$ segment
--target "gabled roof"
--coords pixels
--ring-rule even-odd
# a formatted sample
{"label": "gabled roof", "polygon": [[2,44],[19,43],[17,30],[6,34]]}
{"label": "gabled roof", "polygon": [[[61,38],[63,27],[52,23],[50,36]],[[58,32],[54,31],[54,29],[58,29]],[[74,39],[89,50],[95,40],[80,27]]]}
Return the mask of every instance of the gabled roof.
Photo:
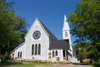
{"label": "gabled roof", "polygon": [[69,47],[69,40],[68,39],[66,40],[61,40],[51,41],[50,44],[49,48],[50,50],[55,49],[67,49],[68,51]]}
{"label": "gabled roof", "polygon": [[38,19],[46,31],[49,35],[50,38],[54,40],[58,40],[57,39],[50,31],[42,22]]}
{"label": "gabled roof", "polygon": [[26,43],[24,41],[23,43],[19,45],[12,51],[10,52],[12,53],[17,49]]}
{"label": "gabled roof", "polygon": [[[39,22],[42,26],[48,35],[52,40],[57,40],[57,39],[49,30],[37,17],[34,22],[37,21],[39,21]],[[25,37],[26,38],[29,32],[32,28],[34,24],[35,23],[33,23],[31,27],[27,33]]]}

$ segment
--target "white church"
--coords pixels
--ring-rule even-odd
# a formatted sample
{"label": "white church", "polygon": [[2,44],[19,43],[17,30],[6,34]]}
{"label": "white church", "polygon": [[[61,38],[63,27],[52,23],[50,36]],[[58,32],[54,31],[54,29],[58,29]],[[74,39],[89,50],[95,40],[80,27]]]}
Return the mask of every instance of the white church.
{"label": "white church", "polygon": [[37,60],[46,61],[44,60],[51,61],[66,61],[78,63],[79,61],[77,59],[77,55],[76,57],[75,51],[72,47],[70,32],[70,29],[67,21],[66,21],[67,19],[65,14],[64,17],[64,22],[62,31],[63,35],[63,39],[62,40],[58,40],[52,33],[53,32],[50,32],[48,28],[37,18],[35,20],[28,32],[25,37],[25,42],[24,42],[14,49],[11,53],[11,60],[25,60],[23,59],[30,60]]}

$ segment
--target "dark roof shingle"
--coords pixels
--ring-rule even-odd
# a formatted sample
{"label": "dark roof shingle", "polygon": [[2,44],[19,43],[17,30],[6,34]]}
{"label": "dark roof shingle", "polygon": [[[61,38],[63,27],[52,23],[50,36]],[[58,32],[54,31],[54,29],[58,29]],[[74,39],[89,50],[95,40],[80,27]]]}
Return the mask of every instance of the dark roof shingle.
{"label": "dark roof shingle", "polygon": [[50,38],[54,40],[58,40],[57,39],[49,30],[43,23],[39,20],[40,21],[42,25],[45,29],[49,35]]}
{"label": "dark roof shingle", "polygon": [[50,44],[49,48],[50,50],[55,49],[67,49],[68,51],[69,47],[69,40],[68,39],[66,40],[61,40],[51,41]]}

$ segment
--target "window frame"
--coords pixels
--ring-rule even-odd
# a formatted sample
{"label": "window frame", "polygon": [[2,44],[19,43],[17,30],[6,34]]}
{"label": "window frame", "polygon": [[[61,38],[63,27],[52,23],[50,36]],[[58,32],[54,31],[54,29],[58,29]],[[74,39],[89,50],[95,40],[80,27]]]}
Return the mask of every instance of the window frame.
{"label": "window frame", "polygon": [[41,55],[41,44],[39,44],[38,47],[38,55]]}
{"label": "window frame", "polygon": [[58,51],[56,49],[55,53],[57,57],[58,55]]}
{"label": "window frame", "polygon": [[35,44],[35,55],[37,55],[37,44]]}
{"label": "window frame", "polygon": [[32,55],[34,55],[34,44],[32,44]]}
{"label": "window frame", "polygon": [[68,37],[68,32],[66,30],[65,35],[65,37]]}
{"label": "window frame", "polygon": [[52,52],[52,57],[55,57],[54,53],[54,49]]}

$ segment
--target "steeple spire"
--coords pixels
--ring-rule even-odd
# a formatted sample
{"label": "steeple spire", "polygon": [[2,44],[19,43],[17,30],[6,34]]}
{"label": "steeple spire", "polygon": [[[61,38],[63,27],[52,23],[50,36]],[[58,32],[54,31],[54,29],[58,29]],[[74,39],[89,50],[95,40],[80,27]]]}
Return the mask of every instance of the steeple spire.
{"label": "steeple spire", "polygon": [[66,15],[64,15],[64,19],[63,30],[70,30],[67,20]]}
{"label": "steeple spire", "polygon": [[64,15],[64,22],[68,21],[67,20],[66,15]]}

